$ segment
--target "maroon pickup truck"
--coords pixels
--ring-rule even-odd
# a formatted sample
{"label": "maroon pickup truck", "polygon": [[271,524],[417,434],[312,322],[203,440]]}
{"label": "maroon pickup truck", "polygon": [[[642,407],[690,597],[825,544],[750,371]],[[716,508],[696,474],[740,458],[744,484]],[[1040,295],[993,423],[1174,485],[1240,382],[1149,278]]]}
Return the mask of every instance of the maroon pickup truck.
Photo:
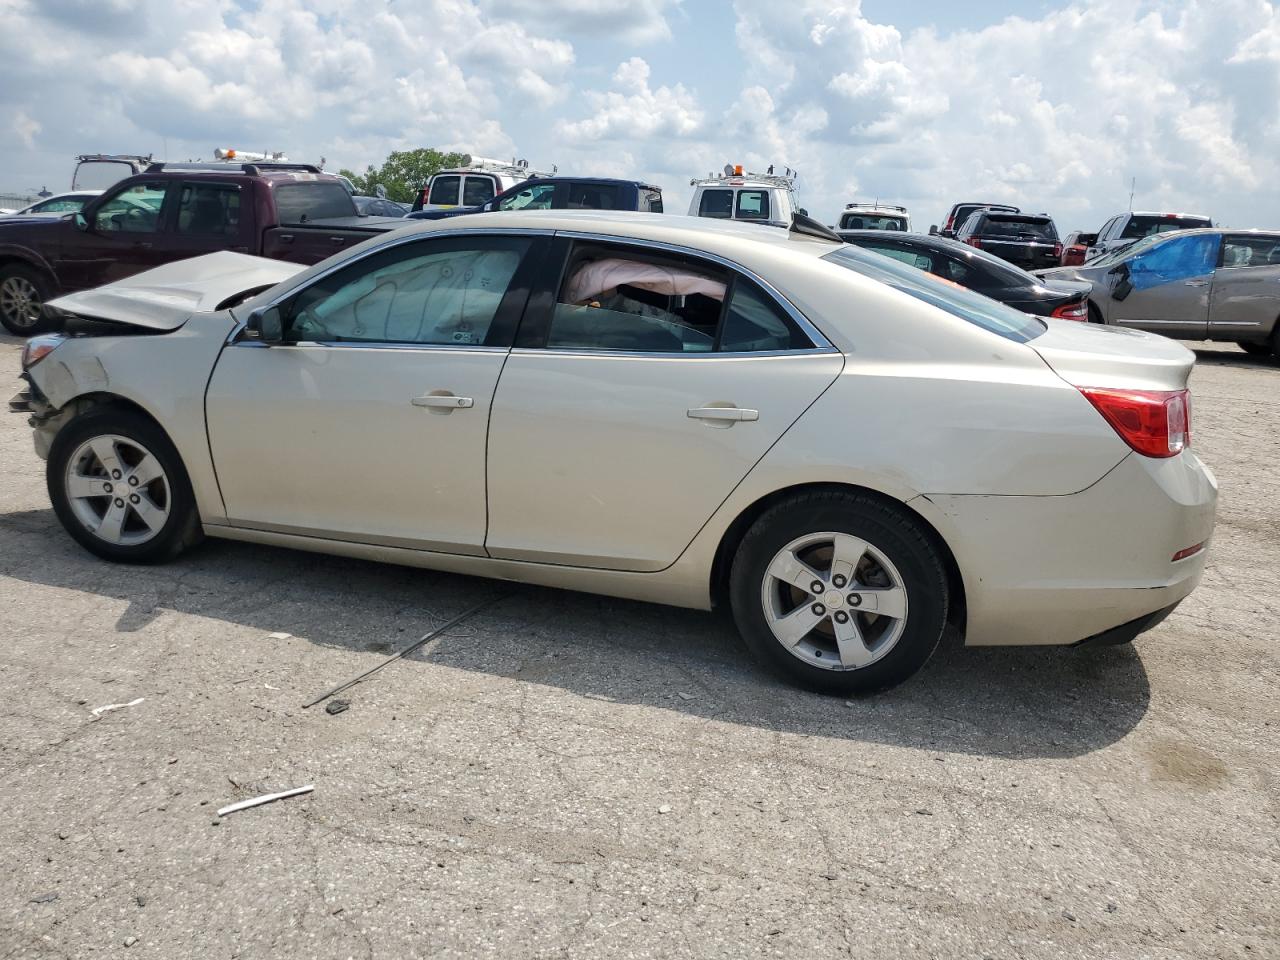
{"label": "maroon pickup truck", "polygon": [[75,214],[0,218],[0,323],[12,333],[26,337],[58,326],[59,318],[42,306],[50,298],[112,282],[164,263],[224,250],[307,264],[314,263],[374,235],[407,225],[403,219],[359,216],[343,182],[311,165],[274,163],[218,164],[156,164],[114,185]]}

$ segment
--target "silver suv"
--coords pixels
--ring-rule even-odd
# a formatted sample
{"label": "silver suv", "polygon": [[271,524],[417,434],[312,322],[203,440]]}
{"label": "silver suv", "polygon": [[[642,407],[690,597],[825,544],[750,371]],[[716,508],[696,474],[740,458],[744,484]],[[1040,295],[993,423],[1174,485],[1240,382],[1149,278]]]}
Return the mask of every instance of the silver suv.
{"label": "silver suv", "polygon": [[1144,212],[1127,212],[1109,219],[1100,230],[1095,241],[1086,252],[1086,260],[1126,247],[1138,240],[1161,233],[1187,229],[1212,228],[1215,224],[1206,216],[1180,213]]}

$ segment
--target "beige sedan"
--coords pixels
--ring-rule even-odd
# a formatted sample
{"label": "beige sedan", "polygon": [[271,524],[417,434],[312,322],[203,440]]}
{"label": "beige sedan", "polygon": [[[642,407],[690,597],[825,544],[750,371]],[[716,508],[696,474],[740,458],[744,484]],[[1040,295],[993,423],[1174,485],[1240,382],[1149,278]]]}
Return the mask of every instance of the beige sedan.
{"label": "beige sedan", "polygon": [[878,689],[905,679],[927,660],[948,623],[974,644],[1123,643],[1163,618],[1199,582],[1214,521],[1216,482],[1190,447],[1187,350],[1159,336],[1030,317],[886,258],[846,245],[812,222],[788,230],[677,217],[548,212],[483,215],[405,227],[308,269],[226,253],[182,262],[55,302],[66,313],[132,327],[97,325],[89,336],[34,338],[23,356],[30,388],[13,406],[33,416],[54,509],[71,536],[102,558],[131,562],[167,561],[208,535],[702,608],[727,606],[756,656],[800,683],[840,693]]}

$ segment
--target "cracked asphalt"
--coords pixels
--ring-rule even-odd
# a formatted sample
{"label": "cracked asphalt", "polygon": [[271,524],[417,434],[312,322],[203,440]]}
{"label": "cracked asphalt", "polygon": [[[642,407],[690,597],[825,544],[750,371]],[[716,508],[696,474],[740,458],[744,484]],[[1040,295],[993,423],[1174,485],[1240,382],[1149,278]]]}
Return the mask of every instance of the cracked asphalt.
{"label": "cracked asphalt", "polygon": [[[166,568],[113,567],[88,556],[58,528],[24,417],[0,416],[0,851],[0,958],[732,957],[1141,958],[1280,957],[1280,522],[1280,368],[1227,347],[1196,348],[1194,443],[1223,486],[1218,529],[1204,583],[1172,617],[1129,647],[1093,650],[944,648],[914,681],[879,697],[848,703],[788,689],[751,664],[727,623],[712,615],[212,540]],[[343,695],[352,706],[336,716],[300,704],[485,599],[486,611]],[[219,806],[308,783],[314,793],[218,818]],[[0,337],[0,392],[17,392],[18,340]],[[96,706],[142,701],[94,718]]]}

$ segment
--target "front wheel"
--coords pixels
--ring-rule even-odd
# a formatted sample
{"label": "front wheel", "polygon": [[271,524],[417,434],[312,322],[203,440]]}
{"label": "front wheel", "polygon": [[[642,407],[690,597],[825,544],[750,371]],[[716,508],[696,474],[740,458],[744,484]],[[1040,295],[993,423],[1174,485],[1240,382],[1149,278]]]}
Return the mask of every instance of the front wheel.
{"label": "front wheel", "polygon": [[1272,353],[1271,343],[1252,341],[1237,341],[1238,344],[1245,353],[1257,356],[1264,356]]}
{"label": "front wheel", "polygon": [[898,684],[919,670],[937,647],[946,623],[949,601],[947,576],[937,549],[923,527],[908,512],[861,493],[821,492],[797,496],[768,510],[750,529],[739,549],[732,568],[730,586],[733,615],[744,640],[758,658],[788,678],[819,691],[843,694],[871,692]]}
{"label": "front wheel", "polygon": [[60,431],[53,441],[47,466],[47,487],[57,517],[70,535],[93,554],[116,562],[151,563],[168,561],[201,538],[198,516],[189,481],[177,452],[164,432],[150,420],[133,412],[108,407],[93,410],[75,419]]}

